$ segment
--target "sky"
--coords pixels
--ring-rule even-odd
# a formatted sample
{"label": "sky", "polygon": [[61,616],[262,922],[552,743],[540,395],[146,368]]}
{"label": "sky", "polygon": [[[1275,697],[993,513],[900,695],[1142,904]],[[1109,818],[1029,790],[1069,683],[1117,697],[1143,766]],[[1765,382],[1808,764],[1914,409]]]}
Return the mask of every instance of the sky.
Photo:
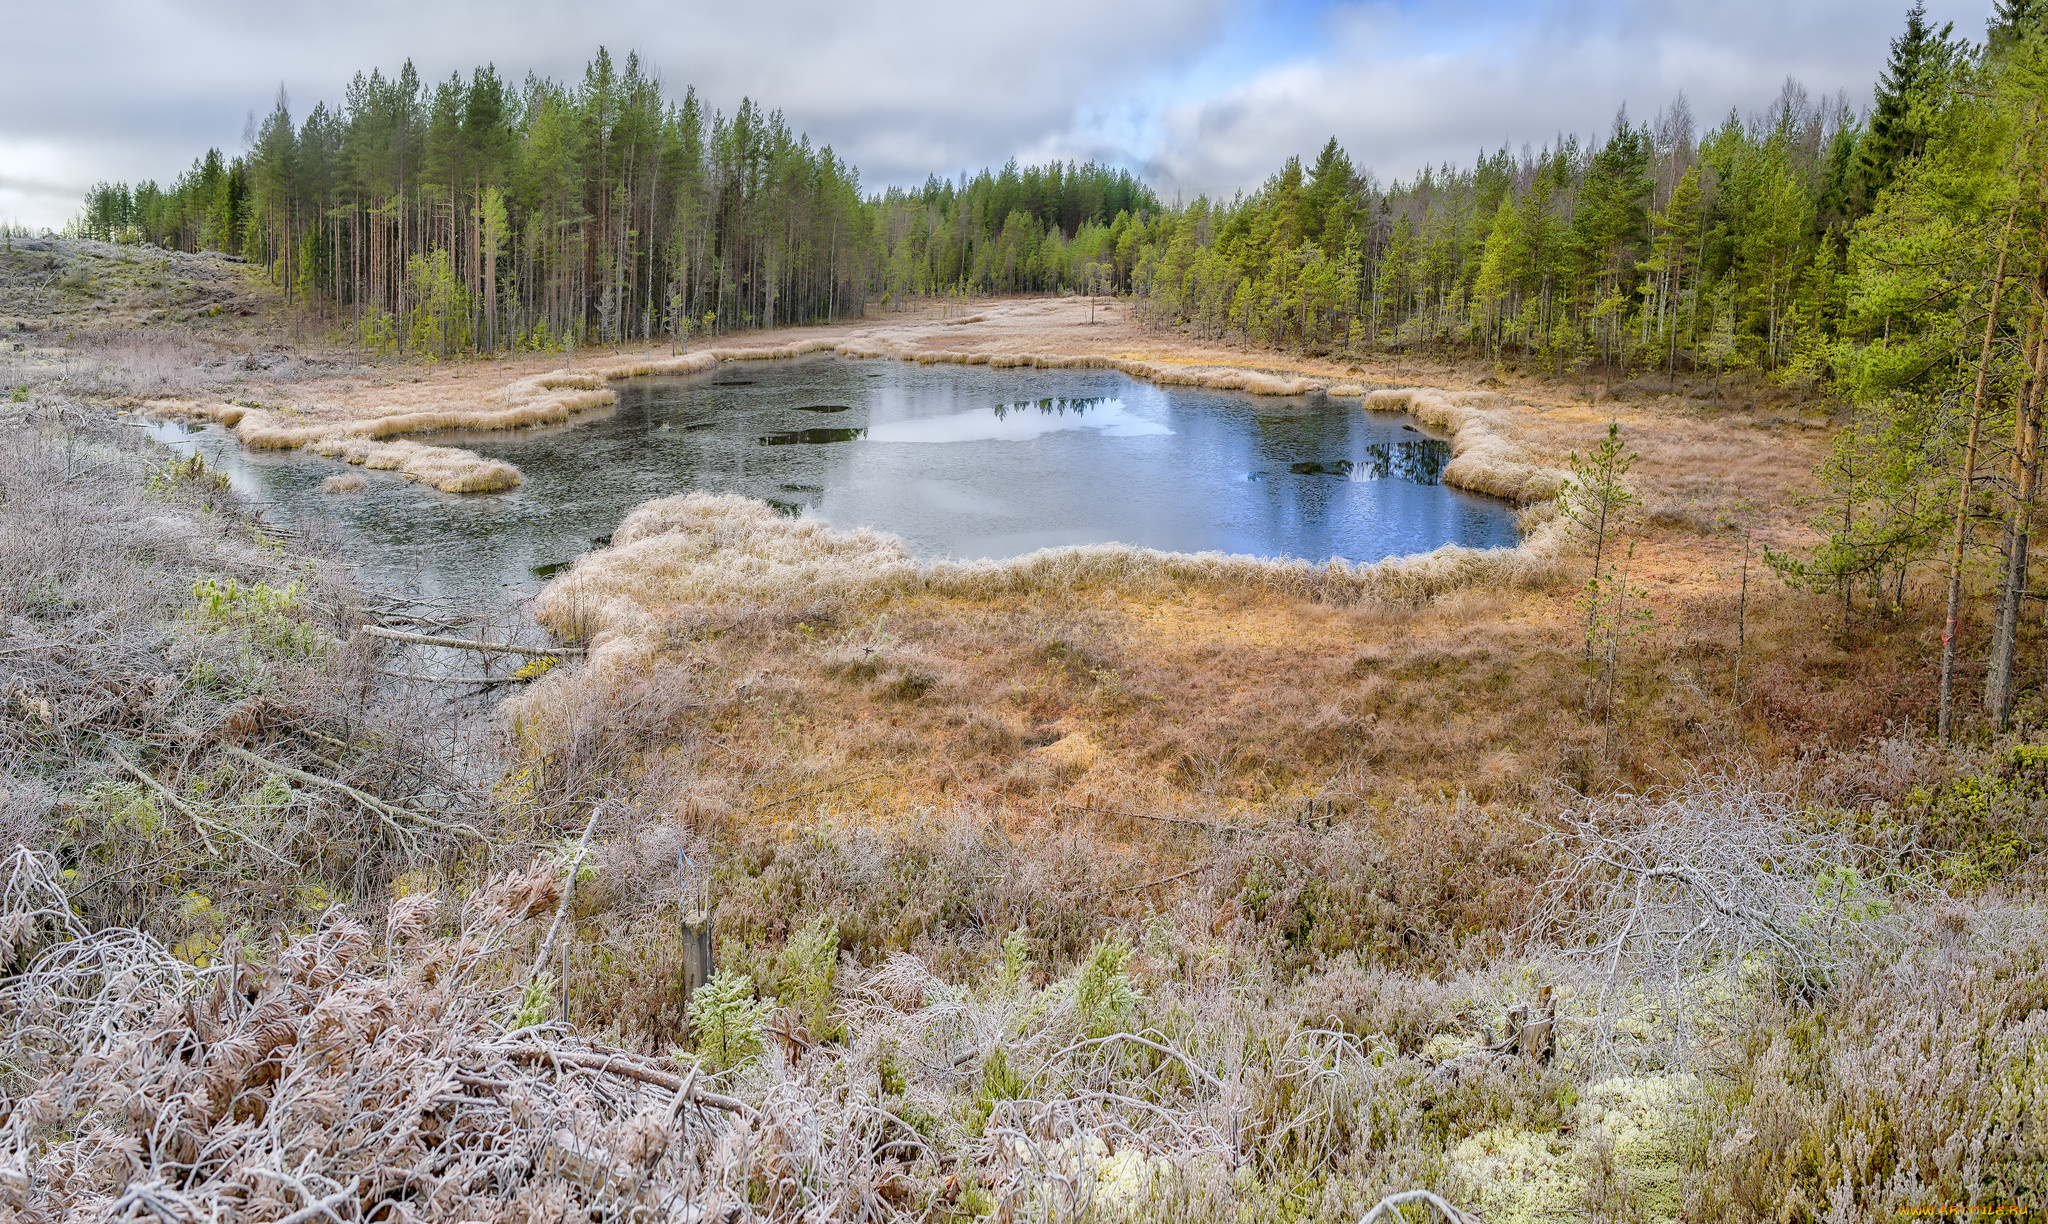
{"label": "sky", "polygon": [[[687,84],[722,111],[752,96],[858,167],[869,190],[1005,163],[1092,158],[1135,170],[1168,200],[1252,190],[1293,153],[1310,159],[1331,135],[1383,182],[1492,150],[1608,131],[1619,108],[1647,120],[1682,92],[1701,121],[1766,109],[1792,76],[1817,100],[1841,95],[1862,110],[1910,0],[1044,0],[986,3],[952,0],[472,0],[0,0],[0,221],[54,228],[76,213],[84,191],[96,181],[171,181],[209,147],[240,151],[249,113],[267,113],[282,86],[298,118],[318,100],[336,101],[356,70],[394,69],[409,57],[429,81],[490,61],[504,76],[575,78],[598,45],[639,56],[678,96]],[[1931,19],[1980,39],[1992,0],[1926,0]]]}

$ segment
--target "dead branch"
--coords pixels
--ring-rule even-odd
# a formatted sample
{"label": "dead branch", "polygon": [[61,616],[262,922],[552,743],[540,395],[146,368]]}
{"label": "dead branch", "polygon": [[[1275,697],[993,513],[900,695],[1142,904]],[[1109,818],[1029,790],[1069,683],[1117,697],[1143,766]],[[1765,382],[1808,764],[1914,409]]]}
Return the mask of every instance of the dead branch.
{"label": "dead branch", "polygon": [[621,1051],[599,1051],[583,1052],[533,1045],[513,1045],[497,1051],[512,1062],[527,1065],[566,1066],[611,1075],[668,1091],[686,1102],[698,1104],[756,1121],[760,1115],[753,1107],[735,1098],[696,1087],[694,1070],[688,1080],[665,1072]]}
{"label": "dead branch", "polygon": [[530,980],[539,973],[548,960],[565,917],[569,909],[578,872],[588,849],[591,836],[602,809],[595,805],[582,833],[576,852],[571,861],[558,905],[545,939],[527,976]]}
{"label": "dead branch", "polygon": [[366,626],[360,631],[366,636],[409,644],[444,647],[484,652],[498,652],[543,657],[570,657],[583,655],[584,651],[580,647],[538,648],[429,635],[407,633],[375,626]]}
{"label": "dead branch", "polygon": [[231,744],[221,743],[219,747],[230,754],[279,774],[345,794],[376,815],[409,839],[409,834],[397,825],[397,821],[406,820],[437,831],[468,836],[480,841],[489,841],[487,837],[471,825],[443,822],[414,811],[396,806],[342,782],[272,761],[256,753]]}

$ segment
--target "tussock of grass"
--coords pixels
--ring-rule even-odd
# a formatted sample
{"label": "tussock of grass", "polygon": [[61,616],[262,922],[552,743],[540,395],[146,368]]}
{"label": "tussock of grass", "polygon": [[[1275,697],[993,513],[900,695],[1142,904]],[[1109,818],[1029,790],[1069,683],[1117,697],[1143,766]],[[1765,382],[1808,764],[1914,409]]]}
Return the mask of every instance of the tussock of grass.
{"label": "tussock of grass", "polygon": [[1251,591],[1343,606],[1376,603],[1413,607],[1465,588],[1537,585],[1553,577],[1553,532],[1517,548],[1489,550],[1447,545],[1430,553],[1356,566],[1337,558],[1321,564],[1207,552],[1187,555],[1116,544],[1056,548],[1002,561],[915,561],[897,537],[867,528],[844,530],[815,519],[790,519],[763,502],[736,495],[691,494],[645,502],[622,521],[611,546],[587,554],[543,592],[536,614],[543,624],[568,637],[594,639],[646,638],[659,612],[684,604],[803,604],[825,601],[872,603],[922,595],[989,601],[1053,596],[1108,588],[1130,594]]}
{"label": "tussock of grass", "polygon": [[426,445],[408,440],[384,442],[347,436],[321,438],[305,447],[309,450],[377,470],[392,470],[448,493],[499,492],[520,484],[519,472],[513,465],[483,457],[467,449]]}
{"label": "tussock of grass", "polygon": [[[244,445],[256,449],[290,450],[302,449],[376,470],[391,470],[450,493],[497,492],[518,486],[521,476],[513,465],[483,457],[468,449],[431,445],[405,440],[379,441],[406,430],[383,428],[380,422],[406,419],[391,417],[345,423],[309,421],[281,411],[215,402],[186,400],[152,401],[152,411],[216,421],[234,432]],[[410,417],[445,416],[450,414],[406,414]],[[465,427],[450,423],[436,428]]]}
{"label": "tussock of grass", "polygon": [[1428,426],[1450,433],[1454,457],[1443,472],[1444,483],[1526,504],[1553,499],[1569,478],[1569,473],[1529,462],[1526,450],[1512,439],[1512,418],[1486,405],[1493,396],[1448,392],[1425,387],[1374,391],[1364,396],[1364,408],[1373,411],[1406,411]]}

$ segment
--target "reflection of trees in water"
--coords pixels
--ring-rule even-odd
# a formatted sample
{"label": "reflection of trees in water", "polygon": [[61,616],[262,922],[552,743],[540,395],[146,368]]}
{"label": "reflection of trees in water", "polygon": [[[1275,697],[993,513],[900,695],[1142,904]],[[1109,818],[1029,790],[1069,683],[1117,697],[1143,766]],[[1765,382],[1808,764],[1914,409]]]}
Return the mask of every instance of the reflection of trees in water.
{"label": "reflection of trees in water", "polygon": [[788,431],[761,436],[758,443],[765,446],[800,444],[825,444],[857,440],[868,432],[863,428],[812,428],[803,430]]}
{"label": "reflection of trees in water", "polygon": [[1023,413],[1035,407],[1039,412],[1051,415],[1066,415],[1070,412],[1077,416],[1110,401],[1112,397],[1096,396],[1075,398],[1044,398],[1033,401],[1029,400],[1012,403],[1000,403],[993,406],[994,415],[1000,420],[1013,413]]}
{"label": "reflection of trees in water", "polygon": [[1341,460],[1329,465],[1316,462],[1304,462],[1291,465],[1293,473],[1305,475],[1330,475],[1358,481],[1392,478],[1399,478],[1419,485],[1436,485],[1441,483],[1443,472],[1452,457],[1450,443],[1435,439],[1366,444],[1363,457],[1357,460]]}

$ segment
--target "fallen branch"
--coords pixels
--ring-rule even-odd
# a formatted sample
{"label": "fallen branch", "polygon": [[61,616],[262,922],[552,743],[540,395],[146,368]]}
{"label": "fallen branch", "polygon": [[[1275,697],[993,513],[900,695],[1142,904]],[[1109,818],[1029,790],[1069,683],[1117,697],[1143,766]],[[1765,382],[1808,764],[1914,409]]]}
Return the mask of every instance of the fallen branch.
{"label": "fallen branch", "polygon": [[259,853],[269,856],[288,870],[297,871],[296,865],[269,847],[262,844],[236,828],[204,817],[140,767],[109,746],[105,749],[113,760],[149,787],[175,809],[192,821],[208,853],[218,857],[220,853],[207,836],[208,829],[227,833]]}
{"label": "fallen branch", "polygon": [[210,822],[201,817],[181,799],[149,774],[110,746],[106,746],[106,751],[112,760],[138,779],[180,813],[192,822],[207,852],[217,857],[219,853],[206,833]]}
{"label": "fallen branch", "polygon": [[231,744],[221,743],[219,747],[231,754],[279,774],[345,794],[390,824],[400,820],[407,820],[438,831],[466,835],[481,841],[489,840],[484,834],[467,824],[450,824],[395,805],[341,782],[272,761],[258,754]]}
{"label": "fallen branch", "polygon": [[734,1114],[750,1121],[758,1120],[759,1114],[753,1107],[733,1097],[706,1091],[695,1086],[694,1074],[687,1080],[646,1064],[623,1052],[561,1050],[538,1045],[516,1045],[494,1051],[513,1062],[528,1065],[567,1066],[615,1076],[681,1095],[688,1088],[687,1101]]}
{"label": "fallen branch", "polygon": [[498,652],[545,657],[561,657],[580,656],[585,652],[580,648],[538,648],[422,634],[407,633],[375,626],[365,626],[361,632],[367,636],[404,643],[464,649],[482,652]]}
{"label": "fallen branch", "polygon": [[560,928],[569,909],[577,874],[584,857],[595,825],[602,809],[593,804],[593,810],[582,833],[576,853],[569,866],[568,874],[557,909],[538,955],[528,975],[530,979],[539,973],[550,955]]}
{"label": "fallen branch", "polygon": [[1128,892],[1141,891],[1179,880],[1203,870],[1206,863],[1173,875],[1145,882],[1102,890],[1082,895],[1079,899],[1086,900]]}

